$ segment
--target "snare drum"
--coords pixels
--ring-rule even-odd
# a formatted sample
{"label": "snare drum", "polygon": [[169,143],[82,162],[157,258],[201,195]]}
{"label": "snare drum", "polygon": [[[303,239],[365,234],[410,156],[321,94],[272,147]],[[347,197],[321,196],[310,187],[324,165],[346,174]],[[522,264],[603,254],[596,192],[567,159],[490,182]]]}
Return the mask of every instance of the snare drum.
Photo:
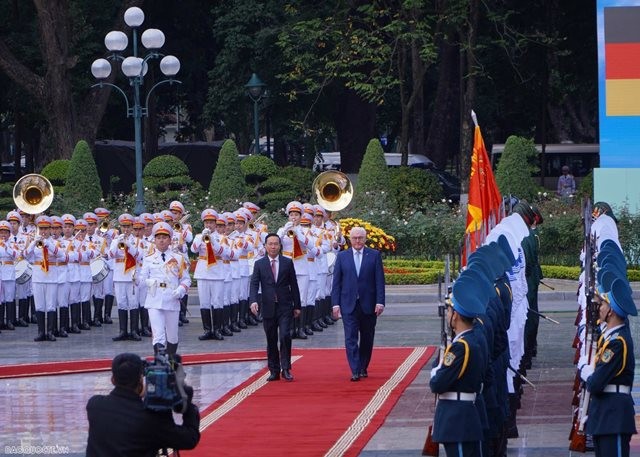
{"label": "snare drum", "polygon": [[16,263],[15,268],[15,275],[17,284],[24,284],[30,280],[32,276],[32,267],[27,260],[21,260]]}
{"label": "snare drum", "polygon": [[93,283],[98,283],[103,281],[108,275],[109,271],[109,267],[106,260],[101,257],[97,257],[91,261],[90,265]]}
{"label": "snare drum", "polygon": [[328,273],[329,275],[333,274],[335,264],[337,257],[336,253],[335,253],[331,251],[326,253],[327,262],[328,268]]}

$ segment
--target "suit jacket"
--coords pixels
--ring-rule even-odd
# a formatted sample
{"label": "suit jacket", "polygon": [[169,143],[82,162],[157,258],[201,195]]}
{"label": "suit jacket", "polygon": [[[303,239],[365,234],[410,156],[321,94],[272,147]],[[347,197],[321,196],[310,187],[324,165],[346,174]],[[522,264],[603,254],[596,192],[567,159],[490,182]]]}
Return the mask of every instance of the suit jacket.
{"label": "suit jacket", "polygon": [[334,306],[340,305],[342,313],[351,313],[355,310],[356,299],[359,298],[361,308],[365,314],[374,314],[376,304],[385,304],[385,291],[384,272],[380,252],[364,246],[359,276],[356,272],[353,252],[352,248],[338,253],[334,268],[332,292],[332,302]]}
{"label": "suit jacket", "polygon": [[199,427],[200,419],[198,410],[191,402],[183,416],[183,425],[175,425],[171,411],[156,412],[145,409],[141,398],[133,391],[117,387],[108,395],[96,395],[90,398],[86,406],[89,425],[89,433],[86,452],[87,457],[134,457],[155,456],[159,448],[192,449],[198,444],[200,437]]}
{"label": "suit jacket", "polygon": [[263,317],[269,319],[274,317],[276,305],[275,298],[277,298],[279,304],[288,304],[292,306],[292,309],[301,309],[301,303],[295,268],[292,260],[279,254],[278,261],[278,276],[277,281],[274,281],[269,257],[266,256],[256,261],[255,263],[250,285],[250,303],[257,302],[258,291],[261,286],[262,300],[262,313]]}

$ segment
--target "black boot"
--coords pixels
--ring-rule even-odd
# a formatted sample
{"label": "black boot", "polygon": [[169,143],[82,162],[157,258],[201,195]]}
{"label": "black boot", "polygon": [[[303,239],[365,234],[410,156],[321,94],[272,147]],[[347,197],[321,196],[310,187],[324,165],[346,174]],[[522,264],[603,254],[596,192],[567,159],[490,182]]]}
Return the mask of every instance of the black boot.
{"label": "black boot", "polygon": [[238,327],[243,330],[248,328],[245,318],[244,301],[240,300],[236,306],[238,311],[237,324]]}
{"label": "black boot", "polygon": [[323,316],[324,318],[324,311],[323,306],[324,304],[322,300],[316,300],[314,308],[314,320],[321,328],[325,329],[329,326],[324,322]]}
{"label": "black boot", "polygon": [[80,310],[80,303],[72,303],[70,305],[71,325],[69,329],[68,328],[68,333],[76,334],[80,334],[81,332],[79,328],[81,311]]}
{"label": "black boot", "polygon": [[252,312],[250,311],[249,302],[248,300],[244,300],[244,302],[246,310],[246,315],[245,322],[246,322],[248,326],[257,326],[258,322],[255,318]]}
{"label": "black boot", "polygon": [[189,321],[186,316],[187,312],[188,300],[188,294],[185,294],[180,300],[180,304],[179,321],[180,323],[185,324],[189,323]]}
{"label": "black boot", "polygon": [[212,309],[213,323],[213,340],[224,340],[222,332],[222,315],[223,309]]}
{"label": "black boot", "polygon": [[27,298],[29,304],[29,308],[31,313],[31,318],[30,322],[35,324],[36,322],[37,324],[37,319],[35,305],[33,295]]}
{"label": "black boot", "polygon": [[139,326],[139,309],[135,309],[129,310],[131,331],[128,336],[129,340],[136,341],[141,341]]}
{"label": "black boot", "polygon": [[230,307],[231,306],[227,305],[223,307],[222,312],[222,323],[221,334],[224,336],[233,336],[233,332],[231,330],[229,326],[230,314]]}
{"label": "black boot", "polygon": [[106,295],[104,298],[104,318],[103,323],[106,324],[112,324],[113,322],[111,318],[111,313],[114,301],[114,296],[112,295]]}
{"label": "black boot", "polygon": [[143,307],[139,307],[139,311],[141,323],[142,328],[141,329],[140,336],[145,337],[151,337],[152,333],[150,327],[148,310]]}
{"label": "black boot", "polygon": [[301,318],[304,333],[308,336],[312,336],[314,333],[311,327],[311,321],[313,310],[311,307],[306,306],[302,308],[302,320]]}
{"label": "black boot", "polygon": [[81,302],[81,312],[82,314],[81,323],[78,327],[82,330],[90,330],[91,312],[91,306],[90,302],[86,301],[87,302]]}
{"label": "black boot", "polygon": [[318,319],[318,310],[316,306],[311,306],[313,307],[308,307],[308,315],[309,313],[308,319],[309,320],[311,329],[315,332],[322,332],[325,327],[322,327],[319,323],[317,317]]}
{"label": "black boot", "polygon": [[7,309],[6,314],[7,312],[7,324],[14,328],[15,330],[15,327],[19,325],[18,324],[16,317],[16,306],[15,301],[11,301],[6,303]]}
{"label": "black boot", "polygon": [[19,312],[18,320],[18,324],[15,326],[24,327],[28,327],[28,303],[27,299],[18,299],[18,314]]}
{"label": "black boot", "polygon": [[69,321],[69,308],[67,307],[61,307],[60,310],[60,325],[59,336],[64,338],[68,337]]}
{"label": "black boot", "polygon": [[56,339],[54,335],[53,334],[54,329],[55,331],[55,326],[57,322],[57,311],[51,311],[47,312],[47,332],[46,337],[47,341],[56,341]]}
{"label": "black boot", "polygon": [[294,337],[296,338],[305,340],[309,338],[307,336],[304,330],[303,321],[304,313],[304,309],[306,308],[302,308],[301,314],[302,315],[294,319]]}
{"label": "black boot", "polygon": [[171,360],[175,360],[176,358],[178,343],[171,343],[167,342],[166,352],[169,359]]}
{"label": "black boot", "polygon": [[46,341],[47,337],[45,331],[45,311],[38,311],[34,314],[37,322],[38,332],[38,336],[33,340],[37,342]]}
{"label": "black boot", "polygon": [[102,316],[103,309],[103,305],[104,299],[99,299],[95,298],[93,299],[94,305],[94,317],[90,324],[92,326],[98,327],[102,327],[103,320],[103,314]]}
{"label": "black boot", "polygon": [[210,308],[202,309],[200,309],[204,333],[197,338],[202,341],[209,340],[213,339],[212,328],[212,317]]}
{"label": "black boot", "polygon": [[165,350],[166,349],[164,345],[160,343],[157,343],[153,345],[154,352],[154,356],[157,356],[160,352]]}
{"label": "black boot", "polygon": [[118,313],[120,333],[118,336],[112,338],[113,341],[124,341],[128,339],[127,328],[128,330],[128,311],[124,310],[118,309]]}
{"label": "black boot", "polygon": [[[0,304],[0,329],[7,330],[16,330],[12,322],[11,323],[10,315],[11,311],[8,303],[4,302]],[[6,318],[5,315],[5,309],[6,311]]]}
{"label": "black boot", "polygon": [[52,314],[48,314],[47,319],[53,321],[51,325],[52,329],[50,333],[55,337],[59,337],[60,335],[58,328],[58,312],[57,310],[52,312]]}
{"label": "black boot", "polygon": [[236,333],[241,331],[241,329],[238,324],[238,319],[239,305],[240,304],[236,303],[230,305],[231,314],[230,318],[231,324],[230,323],[230,328],[232,332]]}

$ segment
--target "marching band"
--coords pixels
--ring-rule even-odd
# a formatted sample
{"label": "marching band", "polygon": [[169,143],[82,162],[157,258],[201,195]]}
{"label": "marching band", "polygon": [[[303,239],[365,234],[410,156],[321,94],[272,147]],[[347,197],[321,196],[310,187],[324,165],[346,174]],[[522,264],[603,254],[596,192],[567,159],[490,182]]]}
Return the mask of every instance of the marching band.
{"label": "marching band", "polygon": [[[149,316],[159,286],[152,290],[145,280],[145,261],[158,253],[156,230],[160,223],[171,229],[168,251],[180,266],[180,274],[189,273],[191,263],[189,253],[194,257],[193,277],[196,282],[203,328],[199,340],[222,340],[259,323],[260,316],[254,317],[249,308],[249,281],[254,261],[265,255],[264,241],[268,228],[256,205],[248,201],[234,212],[218,212],[210,207],[201,212],[203,231],[194,234],[182,203],[173,200],[168,209],[154,214],[144,213],[136,217],[126,213],[113,218],[107,208],[96,208],[77,218],[69,213],[59,216],[38,215],[33,225],[31,215],[22,210],[10,211],[0,223],[0,330],[12,330],[36,322],[38,329],[35,341],[52,341],[111,323],[112,306],[117,308],[119,331],[112,339],[116,341],[141,341],[143,337],[156,337]],[[338,225],[321,206],[292,202],[286,207],[290,222],[279,230],[285,255],[293,259],[303,292],[304,314],[297,322],[294,337],[306,339],[334,322],[330,315],[330,261],[345,242]],[[188,287],[182,287],[176,325],[181,326],[186,323]],[[162,344],[175,344],[165,338]],[[158,284],[171,282],[162,280]]]}

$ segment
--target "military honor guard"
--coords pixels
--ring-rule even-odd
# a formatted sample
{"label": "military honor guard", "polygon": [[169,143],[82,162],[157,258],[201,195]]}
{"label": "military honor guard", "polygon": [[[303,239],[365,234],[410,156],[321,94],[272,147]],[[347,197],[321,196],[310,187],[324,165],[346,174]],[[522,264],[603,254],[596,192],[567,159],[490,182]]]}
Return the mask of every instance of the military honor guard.
{"label": "military honor guard", "polygon": [[16,316],[15,293],[15,261],[17,254],[9,240],[10,230],[11,228],[9,222],[2,220],[0,223],[0,319],[0,329],[14,330],[16,326],[27,326],[21,325]]}
{"label": "military honor guard", "polygon": [[29,242],[29,237],[20,230],[22,221],[22,217],[18,211],[10,211],[7,215],[7,220],[10,226],[10,230],[9,237],[7,241],[16,253],[15,264],[16,273],[18,273],[18,266],[20,266],[20,282],[16,281],[16,287],[15,292],[18,303],[18,317],[16,326],[20,327],[24,327],[28,326],[29,320],[29,311],[31,284],[31,271],[27,262],[24,258],[24,251]]}
{"label": "military honor guard", "polygon": [[[113,240],[109,248],[109,256],[114,262],[114,287],[118,309],[120,331],[119,335],[113,338],[114,341],[120,341],[127,340],[140,341],[138,322],[138,305],[134,287],[134,275],[137,264],[138,250],[136,246],[136,239],[132,235],[133,216],[126,213],[119,216],[118,220],[122,233]],[[129,324],[131,320],[131,328],[128,332]]]}
{"label": "military honor guard", "polygon": [[[98,207],[93,212],[98,219],[98,229],[92,234],[88,232],[89,240],[98,246],[100,254],[107,263],[108,267],[108,273],[104,280],[100,282],[98,293],[104,300],[104,314],[103,323],[112,324],[111,313],[115,299],[114,290],[114,277],[115,261],[109,255],[109,249],[114,238],[119,235],[119,231],[112,226],[109,217],[111,212],[107,208]],[[92,239],[92,235],[99,237],[101,241],[100,246]],[[88,224],[92,224],[85,214],[83,217]]]}
{"label": "military honor guard", "polygon": [[161,346],[166,348],[168,354],[175,355],[178,347],[178,326],[180,307],[180,298],[188,291],[191,284],[188,268],[183,256],[174,252],[169,249],[174,231],[169,224],[163,222],[154,224],[153,233],[155,244],[154,252],[144,258],[139,280],[145,282],[148,288],[145,306],[148,310],[153,334],[152,343],[156,354]]}
{"label": "military honor guard", "polygon": [[218,217],[217,213],[212,209],[205,209],[201,215],[204,226],[202,233],[196,235],[191,246],[191,251],[198,255],[194,276],[197,281],[200,310],[204,332],[198,339],[203,340],[224,340],[222,332],[224,324],[223,320],[224,286],[225,273],[223,263],[223,256],[229,256],[229,247],[220,245],[220,237],[215,230]]}

